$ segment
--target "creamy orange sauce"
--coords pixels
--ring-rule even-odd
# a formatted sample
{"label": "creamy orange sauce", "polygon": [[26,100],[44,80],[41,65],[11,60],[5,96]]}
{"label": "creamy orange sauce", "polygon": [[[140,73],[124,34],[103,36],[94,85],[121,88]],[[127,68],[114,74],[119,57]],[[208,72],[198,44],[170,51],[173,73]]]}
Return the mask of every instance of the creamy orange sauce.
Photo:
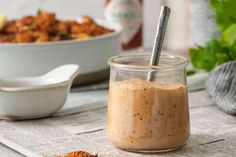
{"label": "creamy orange sauce", "polygon": [[182,146],[187,143],[190,133],[188,98],[187,90],[186,86],[180,85],[175,85],[163,84],[155,82],[149,82],[145,80],[137,79],[132,79],[119,82],[110,82],[109,97],[108,115],[107,124],[107,133],[108,137],[116,146],[124,149],[153,150],[171,149]]}

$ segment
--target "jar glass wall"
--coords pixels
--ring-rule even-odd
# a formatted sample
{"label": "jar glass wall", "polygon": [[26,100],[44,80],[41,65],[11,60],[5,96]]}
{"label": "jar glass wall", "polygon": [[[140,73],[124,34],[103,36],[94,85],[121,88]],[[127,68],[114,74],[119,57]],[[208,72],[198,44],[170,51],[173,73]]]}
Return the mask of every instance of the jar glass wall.
{"label": "jar glass wall", "polygon": [[160,65],[149,67],[150,54],[127,54],[110,58],[108,62],[111,66],[108,109],[107,120],[107,133],[108,137],[113,144],[119,148],[131,151],[144,152],[161,152],[176,149],[186,144],[188,140],[190,133],[188,98],[188,93],[186,85],[186,66],[188,63],[187,59],[183,57],[170,55],[161,55],[160,60]]}

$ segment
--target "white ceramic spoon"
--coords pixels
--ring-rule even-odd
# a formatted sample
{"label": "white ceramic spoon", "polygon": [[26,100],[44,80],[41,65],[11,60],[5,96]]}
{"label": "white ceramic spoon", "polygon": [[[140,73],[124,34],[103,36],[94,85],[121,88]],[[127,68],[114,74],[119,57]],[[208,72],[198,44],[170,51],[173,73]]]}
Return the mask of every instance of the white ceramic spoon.
{"label": "white ceramic spoon", "polygon": [[73,64],[61,66],[51,71],[46,74],[41,76],[35,77],[8,79],[0,79],[0,119],[12,119],[16,120],[21,119],[25,119],[40,118],[48,116],[60,109],[64,104],[67,98],[73,79],[78,75],[79,71],[79,65]]}

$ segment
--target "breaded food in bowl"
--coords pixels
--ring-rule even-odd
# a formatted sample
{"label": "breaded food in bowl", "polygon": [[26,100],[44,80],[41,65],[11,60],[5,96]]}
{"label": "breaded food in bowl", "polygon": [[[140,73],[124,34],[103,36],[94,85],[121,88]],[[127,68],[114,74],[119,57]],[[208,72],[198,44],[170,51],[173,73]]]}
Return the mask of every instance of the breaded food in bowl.
{"label": "breaded food in bowl", "polygon": [[[90,83],[105,79],[109,76],[109,68],[107,64],[107,60],[108,58],[117,54],[120,52],[120,40],[121,28],[115,24],[109,23],[103,20],[95,19],[96,24],[103,27],[110,31],[110,32],[103,34],[90,37],[86,37],[80,34],[80,38],[65,40],[58,40],[39,42],[31,42],[27,43],[23,42],[19,43],[9,43],[11,42],[0,43],[0,74],[1,78],[8,77],[36,76],[46,72],[52,69],[61,65],[68,64],[79,64],[81,68],[80,77],[74,81],[74,85]],[[84,21],[88,20],[90,19],[85,16]]]}

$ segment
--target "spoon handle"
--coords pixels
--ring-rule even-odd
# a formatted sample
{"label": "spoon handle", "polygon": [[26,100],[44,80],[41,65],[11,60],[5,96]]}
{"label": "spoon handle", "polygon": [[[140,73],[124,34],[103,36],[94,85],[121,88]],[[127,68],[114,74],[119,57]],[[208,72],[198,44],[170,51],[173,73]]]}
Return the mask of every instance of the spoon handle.
{"label": "spoon handle", "polygon": [[164,38],[168,21],[171,10],[170,8],[166,6],[162,6],[161,9],[161,11],[157,28],[156,36],[155,37],[154,44],[152,52],[152,54],[150,62],[150,66],[153,66],[158,65],[160,56],[162,49]]}
{"label": "spoon handle", "polygon": [[[154,66],[157,66],[159,64],[159,60],[162,49],[164,38],[168,21],[170,14],[171,10],[170,8],[166,6],[162,6],[161,9],[159,20],[157,28],[156,36],[155,37],[154,44],[150,61],[149,65],[150,67]],[[155,77],[154,76],[155,73],[153,72],[149,72],[148,74],[147,81],[151,81],[154,80]]]}

